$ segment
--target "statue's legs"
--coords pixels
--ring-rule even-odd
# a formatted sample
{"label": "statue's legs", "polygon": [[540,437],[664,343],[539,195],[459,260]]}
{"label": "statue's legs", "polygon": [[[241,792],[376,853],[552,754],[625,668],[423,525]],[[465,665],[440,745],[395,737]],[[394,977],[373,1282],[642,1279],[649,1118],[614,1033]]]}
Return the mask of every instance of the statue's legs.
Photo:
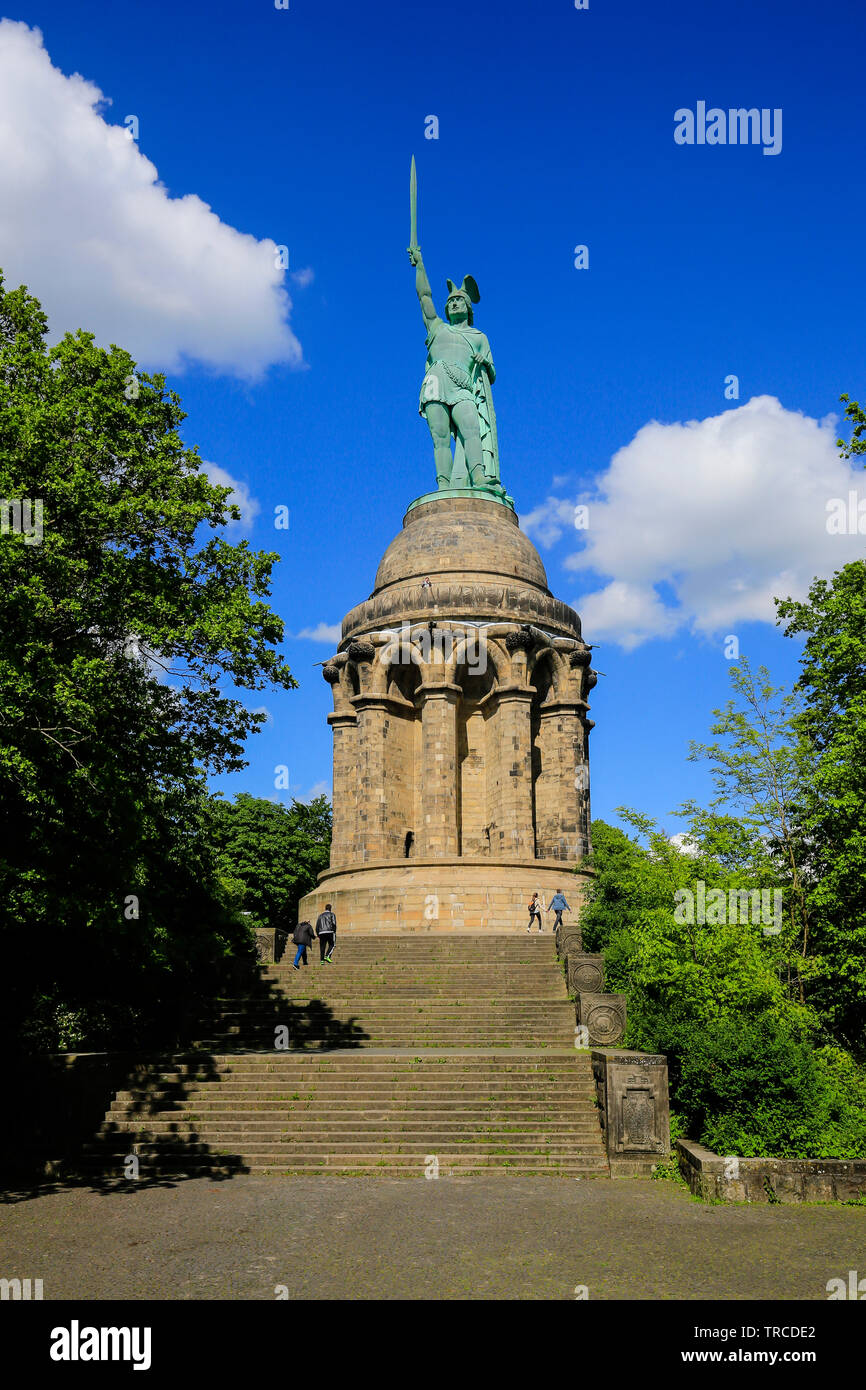
{"label": "statue's legs", "polygon": [[454,421],[463,447],[470,480],[473,486],[479,486],[485,481],[479,419],[477,407],[471,400],[462,400],[452,407]]}
{"label": "statue's legs", "polygon": [[451,450],[451,431],[450,412],[443,403],[430,401],[425,408],[425,416],[433,440],[436,475],[438,489],[449,488],[453,464],[453,458]]}

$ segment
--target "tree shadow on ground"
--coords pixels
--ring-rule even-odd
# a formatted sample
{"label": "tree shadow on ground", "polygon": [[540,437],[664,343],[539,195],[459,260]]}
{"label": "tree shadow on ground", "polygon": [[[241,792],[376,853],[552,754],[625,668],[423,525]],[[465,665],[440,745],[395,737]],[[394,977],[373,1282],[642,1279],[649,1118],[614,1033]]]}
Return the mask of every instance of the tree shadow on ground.
{"label": "tree shadow on ground", "polygon": [[[296,1002],[279,990],[277,982],[256,971],[238,978],[238,994],[229,1002],[215,1001],[209,1016],[200,1023],[207,1036],[188,1051],[132,1065],[119,1085],[112,1086],[103,1097],[99,1120],[60,1156],[26,1144],[6,1155],[3,1164],[7,1177],[0,1192],[0,1203],[14,1203],[81,1186],[105,1196],[128,1195],[201,1177],[225,1180],[251,1172],[241,1154],[216,1150],[202,1138],[193,1092],[233,1079],[224,1057],[266,1056],[276,1060],[294,1055],[360,1048],[369,1036],[352,1016],[341,1020],[327,1002],[314,998]],[[123,1113],[112,1112],[111,1103],[122,1096]]]}

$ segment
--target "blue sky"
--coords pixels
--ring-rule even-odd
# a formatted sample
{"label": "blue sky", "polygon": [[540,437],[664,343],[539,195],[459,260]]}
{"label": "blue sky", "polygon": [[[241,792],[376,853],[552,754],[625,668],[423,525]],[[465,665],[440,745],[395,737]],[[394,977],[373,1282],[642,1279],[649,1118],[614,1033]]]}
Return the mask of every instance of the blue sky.
{"label": "blue sky", "polygon": [[[272,598],[290,634],[333,625],[371,590],[377,564],[411,500],[434,485],[429,434],[416,412],[425,337],[408,260],[408,162],[418,159],[421,245],[435,291],[471,272],[482,289],[476,321],[492,342],[503,478],[545,562],[552,591],[580,609],[602,673],[593,700],[593,813],[610,819],[621,802],[660,816],[707,789],[706,773],[685,761],[689,739],[706,737],[711,710],[728,698],[727,634],[782,682],[796,677],[797,648],[773,627],[771,599],[863,553],[863,537],[827,535],[825,501],[865,482],[836,461],[834,414],[841,391],[863,398],[863,105],[858,74],[866,23],[859,4],[732,0],[724,6],[624,2],[440,3],[434,7],[292,0],[288,10],[257,4],[19,4],[0,29],[0,266],[42,299],[56,330],[82,326],[131,349],[147,371],[165,367],[189,414],[184,435],[248,497],[246,534],[256,546],[280,551]],[[301,689],[261,697],[273,720],[249,745],[250,768],[219,785],[274,796],[274,766],[287,764],[296,795],[330,783],[329,691],[316,667],[337,644],[290,636],[285,649]],[[677,145],[674,111],[707,107],[782,110],[782,151],[766,156],[760,145]],[[590,528],[578,532],[570,520],[577,502],[589,504]],[[271,243],[288,248],[289,271],[275,270]],[[71,78],[76,72],[105,97],[99,107]],[[274,507],[289,506],[289,532],[273,529]],[[575,269],[575,246],[589,247],[589,269]],[[725,377],[738,376],[739,397],[725,399]],[[427,116],[438,116],[439,139],[425,139]],[[124,134],[127,115],[138,118],[137,142]]]}

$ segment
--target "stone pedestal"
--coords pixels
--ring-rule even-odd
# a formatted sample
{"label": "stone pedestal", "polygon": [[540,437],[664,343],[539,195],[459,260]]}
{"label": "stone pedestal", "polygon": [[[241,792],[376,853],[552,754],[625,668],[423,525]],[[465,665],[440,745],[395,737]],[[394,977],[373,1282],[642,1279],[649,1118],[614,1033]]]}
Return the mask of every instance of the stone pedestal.
{"label": "stone pedestal", "polygon": [[334,832],[330,868],[300,904],[300,916],[312,919],[330,900],[342,931],[526,929],[528,901],[537,890],[545,907],[560,888],[578,909],[583,875],[571,873],[589,851],[588,695],[595,678],[576,612],[550,594],[542,561],[508,505],[470,494],[419,499],[405,516],[403,528],[385,552],[371,597],[346,615],[339,649],[323,668],[334,697]]}
{"label": "stone pedestal", "polygon": [[670,1129],[667,1063],[663,1055],[613,1050],[592,1052],[593,1072],[612,1176],[648,1173],[657,1163],[667,1161],[670,1151]]}

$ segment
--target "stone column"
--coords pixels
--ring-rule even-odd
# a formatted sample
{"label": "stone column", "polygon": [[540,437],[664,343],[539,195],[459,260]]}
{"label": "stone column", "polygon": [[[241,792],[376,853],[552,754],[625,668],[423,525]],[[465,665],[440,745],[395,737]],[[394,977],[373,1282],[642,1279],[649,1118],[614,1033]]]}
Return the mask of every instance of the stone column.
{"label": "stone column", "polygon": [[461,694],[460,686],[448,683],[435,686],[420,687],[422,741],[420,774],[422,823],[420,827],[419,850],[421,857],[435,858],[459,855],[459,804],[457,778],[457,704]]}
{"label": "stone column", "polygon": [[356,811],[352,837],[353,859],[356,863],[388,858],[386,797],[388,791],[385,750],[385,725],[389,707],[387,699],[380,695],[359,695],[352,698],[351,703],[357,713],[358,727],[354,775],[357,787]]}
{"label": "stone column", "polygon": [[358,720],[356,714],[352,712],[333,712],[327,717],[333,731],[333,823],[330,862],[332,868],[341,867],[355,860],[353,836],[357,819],[358,799]]}
{"label": "stone column", "polygon": [[543,804],[536,807],[539,829],[538,857],[570,861],[576,861],[589,851],[587,818],[589,802],[589,785],[588,762],[585,756],[584,707],[581,702],[558,702],[545,705],[541,711],[545,755],[558,770],[548,781],[547,776],[538,796],[543,796]]}
{"label": "stone column", "polygon": [[500,786],[499,805],[491,808],[491,815],[497,824],[491,839],[498,857],[535,858],[535,846],[532,796],[531,731],[531,705],[534,692],[528,688],[506,687],[498,692],[496,718],[500,758]]}

